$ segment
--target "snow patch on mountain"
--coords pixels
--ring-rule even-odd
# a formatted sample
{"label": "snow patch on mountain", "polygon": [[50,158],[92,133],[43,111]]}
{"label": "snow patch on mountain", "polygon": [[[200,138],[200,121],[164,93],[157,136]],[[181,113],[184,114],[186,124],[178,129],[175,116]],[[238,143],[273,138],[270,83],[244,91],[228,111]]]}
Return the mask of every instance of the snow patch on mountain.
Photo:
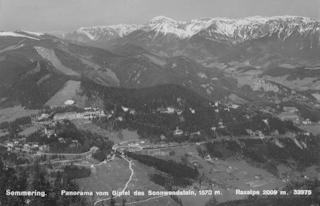
{"label": "snow patch on mountain", "polygon": [[141,25],[137,25],[133,24],[130,25],[126,24],[120,24],[118,25],[103,26],[87,27],[82,27],[77,30],[76,33],[84,34],[85,35],[92,40],[96,40],[100,38],[109,37],[109,39],[117,38],[119,37],[123,37],[136,30],[142,27]]}
{"label": "snow patch on mountain", "polygon": [[39,39],[25,35],[20,34],[13,32],[0,32],[0,36],[7,37],[18,37],[22,38],[20,37],[27,38],[36,40],[40,40]]}
{"label": "snow patch on mountain", "polygon": [[27,31],[21,30],[21,32],[31,35],[40,37],[46,34],[43,33],[37,32],[35,32]]}

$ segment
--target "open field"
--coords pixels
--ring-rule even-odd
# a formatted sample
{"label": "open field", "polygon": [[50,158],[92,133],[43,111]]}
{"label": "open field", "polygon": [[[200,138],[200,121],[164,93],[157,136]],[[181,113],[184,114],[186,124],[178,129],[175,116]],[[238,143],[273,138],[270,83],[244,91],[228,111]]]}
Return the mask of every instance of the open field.
{"label": "open field", "polygon": [[132,131],[126,129],[122,130],[123,140],[123,141],[132,140],[139,140],[139,136],[136,131]]}
{"label": "open field", "polygon": [[87,120],[80,119],[76,119],[71,121],[80,129],[83,130],[87,130],[98,134],[102,136],[109,137],[107,138],[115,143],[117,143],[130,140],[139,140],[139,136],[136,131],[132,131],[125,129],[120,131],[122,132],[120,133],[112,131],[108,131],[104,129],[103,129]]}
{"label": "open field", "polygon": [[[223,202],[229,200],[245,199],[246,196],[235,195],[235,189],[248,190],[257,190],[261,191],[266,189],[283,188],[286,184],[281,180],[276,178],[270,173],[262,169],[251,166],[245,160],[235,161],[212,160],[208,161],[198,156],[198,153],[196,149],[197,145],[190,145],[169,149],[174,151],[176,155],[168,155],[156,156],[159,158],[168,159],[180,162],[186,156],[188,162],[197,163],[199,166],[199,173],[204,175],[213,181],[215,190],[219,190],[223,195],[216,196],[217,202]],[[184,205],[193,205],[198,202],[200,204],[207,202],[211,197],[197,195],[196,197],[181,196]],[[210,189],[209,185],[208,185],[206,189]]]}
{"label": "open field", "polygon": [[27,136],[37,131],[39,129],[35,126],[33,126],[25,128],[22,132],[19,133],[19,135],[22,135]]}
{"label": "open field", "polygon": [[6,121],[13,121],[18,118],[26,116],[29,116],[33,114],[38,114],[39,112],[39,110],[34,110],[24,109],[24,108],[20,106],[17,106],[13,107],[7,108],[0,110],[0,123]]}
{"label": "open field", "polygon": [[54,96],[45,103],[45,105],[53,106],[56,107],[62,105],[65,101],[70,100],[71,100],[76,96],[77,92],[80,87],[80,83],[79,81],[75,81],[69,80],[70,81],[66,82],[62,89],[57,92]]}
{"label": "open field", "polygon": [[318,123],[314,123],[310,125],[302,125],[298,127],[301,129],[306,130],[306,131],[314,134],[315,135],[320,134],[320,124]]}
{"label": "open field", "polygon": [[[114,160],[106,164],[102,164],[92,169],[92,173],[90,177],[76,180],[80,187],[80,191],[105,191],[110,193],[113,189],[114,190],[122,191],[131,174],[130,170],[128,166],[128,162],[123,159],[119,158],[115,158]],[[121,196],[120,198],[116,198],[117,203],[120,203],[122,199],[126,199],[126,205],[149,205],[160,206],[167,205],[174,206],[178,205],[169,197],[161,197],[157,198],[154,196],[149,196],[145,195],[141,196],[133,196],[135,190],[140,191],[144,191],[146,195],[148,190],[158,191],[164,189],[150,181],[148,177],[148,172],[152,170],[146,166],[135,161],[132,164],[132,168],[134,173],[130,182],[129,183],[126,191],[130,190],[130,196]],[[95,196],[94,200],[104,199],[110,196]],[[155,197],[154,199],[149,200],[147,199]],[[101,203],[97,203],[98,206],[102,205]]]}
{"label": "open field", "polygon": [[320,174],[319,170],[320,172],[320,167],[318,166],[313,166],[306,168],[304,172],[302,174],[307,176],[311,178],[320,178]]}
{"label": "open field", "polygon": [[0,137],[4,136],[9,134],[9,132],[5,132],[2,130],[0,130]]}
{"label": "open field", "polygon": [[[110,193],[113,190],[121,190],[125,184],[130,175],[130,171],[128,168],[128,163],[124,160],[119,158],[115,158],[115,160],[107,163],[108,164],[102,164],[99,166],[95,167],[95,172],[91,174],[89,178],[78,179],[77,182],[78,183],[80,188],[78,189],[81,191],[106,191]],[[106,198],[108,197],[103,196],[102,195],[101,199]],[[96,200],[100,197],[95,196],[95,200]]]}
{"label": "open field", "polygon": [[67,75],[79,76],[79,73],[76,72],[70,68],[67,67],[62,64],[59,59],[56,55],[54,50],[53,49],[49,49],[42,47],[36,47],[37,52],[44,58],[46,59],[53,64],[55,68],[59,70],[61,72]]}
{"label": "open field", "polygon": [[[153,197],[155,196],[147,196],[147,191],[149,190],[156,191],[160,191],[165,190],[165,189],[149,180],[148,173],[152,172],[152,168],[150,168],[136,161],[133,162],[132,169],[134,170],[134,174],[132,180],[128,186],[128,190],[131,190],[131,193],[136,190],[145,192],[145,196],[135,197],[132,196],[127,198],[127,202],[130,202],[138,200],[139,201]],[[175,205],[170,197],[162,197],[157,200],[158,205],[165,205],[169,202],[171,202],[172,203],[168,205]]]}

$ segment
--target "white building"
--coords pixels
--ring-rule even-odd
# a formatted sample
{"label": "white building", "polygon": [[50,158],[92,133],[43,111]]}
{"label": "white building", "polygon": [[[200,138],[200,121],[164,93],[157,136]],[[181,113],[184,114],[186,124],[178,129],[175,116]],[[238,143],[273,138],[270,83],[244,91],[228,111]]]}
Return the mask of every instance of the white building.
{"label": "white building", "polygon": [[176,136],[184,134],[182,133],[184,132],[177,127],[175,131],[172,133]]}
{"label": "white building", "polygon": [[72,105],[76,102],[73,100],[68,100],[63,103],[66,105]]}

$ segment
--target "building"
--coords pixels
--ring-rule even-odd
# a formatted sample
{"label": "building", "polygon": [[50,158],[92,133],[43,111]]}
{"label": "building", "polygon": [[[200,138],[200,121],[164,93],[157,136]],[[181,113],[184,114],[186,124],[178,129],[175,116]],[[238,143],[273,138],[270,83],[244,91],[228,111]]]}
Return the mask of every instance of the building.
{"label": "building", "polygon": [[203,158],[207,161],[211,161],[212,160],[210,156],[211,155],[208,155]]}
{"label": "building", "polygon": [[232,104],[231,107],[233,109],[237,109],[239,106],[240,105]]}
{"label": "building", "polygon": [[48,114],[43,113],[43,114],[40,115],[42,116],[38,117],[38,121],[39,121],[47,119],[50,115]]}
{"label": "building", "polygon": [[311,119],[307,119],[302,122],[305,126],[306,125],[313,123],[309,120]]}
{"label": "building", "polygon": [[6,144],[8,148],[9,147],[13,147],[13,143],[11,142],[10,142]]}
{"label": "building", "polygon": [[160,113],[174,114],[175,113],[175,109],[171,107],[169,107],[164,109],[162,108],[161,108],[157,110],[161,112]]}
{"label": "building", "polygon": [[173,135],[178,136],[183,134],[183,131],[181,130],[177,127],[175,131],[174,130]]}
{"label": "building", "polygon": [[66,143],[65,139],[61,137],[57,140],[61,143]]}
{"label": "building", "polygon": [[298,109],[294,107],[283,107],[283,110],[286,112],[298,112]]}
{"label": "building", "polygon": [[75,101],[73,100],[68,100],[63,103],[68,106],[76,104],[75,103]]}
{"label": "building", "polygon": [[24,144],[23,148],[26,149],[30,149],[30,145],[26,143],[27,144]]}

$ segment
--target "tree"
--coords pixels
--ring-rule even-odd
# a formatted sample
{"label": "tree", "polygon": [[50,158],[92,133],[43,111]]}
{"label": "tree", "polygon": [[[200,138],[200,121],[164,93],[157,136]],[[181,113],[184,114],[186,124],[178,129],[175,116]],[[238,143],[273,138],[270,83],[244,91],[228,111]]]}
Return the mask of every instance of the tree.
{"label": "tree", "polygon": [[111,191],[110,204],[110,206],[115,206],[115,202],[116,202],[112,193]]}
{"label": "tree", "polygon": [[126,202],[126,199],[123,198],[122,201],[122,206],[125,206]]}
{"label": "tree", "polygon": [[213,197],[204,205],[207,206],[213,206],[217,205],[217,202],[215,198]]}

